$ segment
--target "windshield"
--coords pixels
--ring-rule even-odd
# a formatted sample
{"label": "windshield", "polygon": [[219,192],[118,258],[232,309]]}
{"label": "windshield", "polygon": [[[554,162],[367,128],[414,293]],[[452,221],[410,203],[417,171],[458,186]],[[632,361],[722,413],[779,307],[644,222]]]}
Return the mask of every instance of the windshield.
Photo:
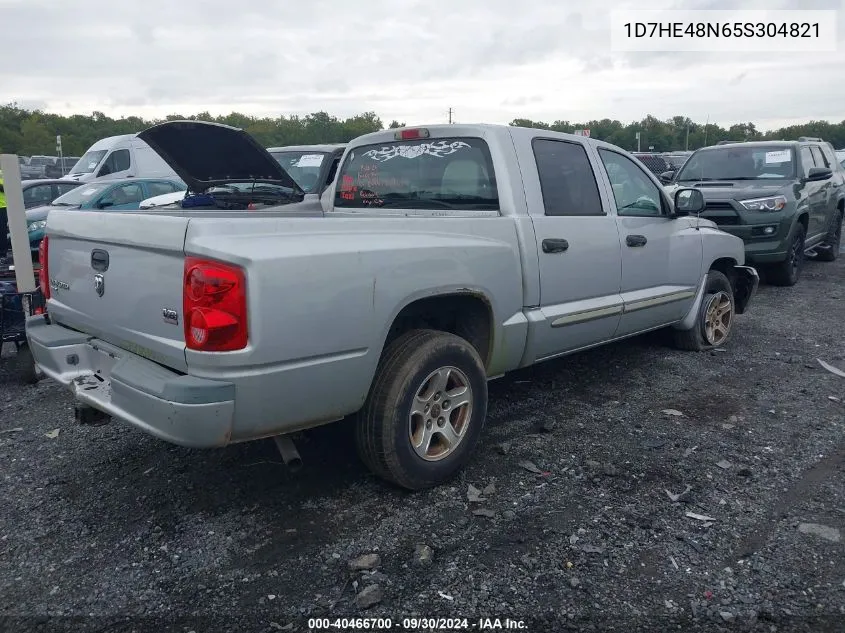
{"label": "windshield", "polygon": [[291,151],[275,151],[271,153],[285,171],[289,174],[305,193],[311,193],[317,188],[321,169],[326,157],[330,154],[323,152]]}
{"label": "windshield", "polygon": [[423,209],[499,210],[499,203],[495,177],[488,147],[482,139],[463,137],[396,142],[358,147],[350,151],[338,176],[338,184],[335,202],[335,207],[364,208],[370,207],[389,208]]}
{"label": "windshield", "polygon": [[90,151],[85,153],[71,170],[71,174],[84,174],[91,173],[96,169],[100,162],[106,154],[108,150],[97,150],[95,151]]}
{"label": "windshield", "polygon": [[739,145],[698,151],[691,157],[678,174],[677,181],[724,180],[791,179],[795,177],[795,165],[793,149],[789,146],[747,146]]}
{"label": "windshield", "polygon": [[51,165],[55,163],[54,158],[50,157],[42,156],[35,156],[30,159],[30,165],[37,166],[42,166]]}
{"label": "windshield", "polygon": [[55,199],[52,204],[56,206],[78,206],[86,203],[94,198],[104,191],[107,187],[111,186],[115,183],[106,182],[80,186],[61,196]]}

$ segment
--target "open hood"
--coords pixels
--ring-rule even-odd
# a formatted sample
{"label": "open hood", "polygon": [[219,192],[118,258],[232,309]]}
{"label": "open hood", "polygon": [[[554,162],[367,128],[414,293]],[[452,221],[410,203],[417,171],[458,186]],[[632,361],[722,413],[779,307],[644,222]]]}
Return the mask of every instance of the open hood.
{"label": "open hood", "polygon": [[253,138],[241,129],[215,123],[195,121],[169,121],[149,128],[139,133],[138,137],[149,145],[176,173],[186,184],[191,192],[200,193],[213,186],[236,182],[267,182],[287,187],[299,194],[303,193],[300,187],[270,154]]}

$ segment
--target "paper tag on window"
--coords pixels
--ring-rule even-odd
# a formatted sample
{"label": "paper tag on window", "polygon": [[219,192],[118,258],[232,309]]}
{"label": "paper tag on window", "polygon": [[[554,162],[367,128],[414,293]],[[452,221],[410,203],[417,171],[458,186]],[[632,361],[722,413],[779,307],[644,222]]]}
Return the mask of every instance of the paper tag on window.
{"label": "paper tag on window", "polygon": [[790,162],[791,158],[791,154],[790,150],[781,150],[775,151],[766,152],[765,159],[766,164]]}
{"label": "paper tag on window", "polygon": [[296,166],[301,167],[316,167],[321,165],[323,158],[322,154],[313,154],[311,155],[303,155],[296,164]]}
{"label": "paper tag on window", "polygon": [[97,192],[97,188],[90,188],[83,190],[80,194],[84,196],[89,196]]}

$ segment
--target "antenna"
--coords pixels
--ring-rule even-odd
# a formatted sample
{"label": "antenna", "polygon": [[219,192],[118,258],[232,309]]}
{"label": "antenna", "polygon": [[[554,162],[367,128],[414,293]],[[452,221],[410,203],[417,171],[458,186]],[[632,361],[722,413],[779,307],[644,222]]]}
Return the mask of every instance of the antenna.
{"label": "antenna", "polygon": [[705,126],[704,145],[706,148],[707,144],[707,140],[709,121],[709,115],[708,113]]}
{"label": "antenna", "polygon": [[453,109],[450,107],[448,111],[448,123],[451,124],[452,124],[452,117]]}

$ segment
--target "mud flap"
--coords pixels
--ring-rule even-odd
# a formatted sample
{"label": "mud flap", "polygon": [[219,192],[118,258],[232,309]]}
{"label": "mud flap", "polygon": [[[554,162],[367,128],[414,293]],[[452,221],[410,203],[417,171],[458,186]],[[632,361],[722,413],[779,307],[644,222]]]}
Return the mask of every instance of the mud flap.
{"label": "mud flap", "polygon": [[737,314],[742,314],[746,312],[749,304],[756,293],[759,283],[759,276],[757,272],[753,267],[747,266],[733,266],[733,278],[735,310]]}

